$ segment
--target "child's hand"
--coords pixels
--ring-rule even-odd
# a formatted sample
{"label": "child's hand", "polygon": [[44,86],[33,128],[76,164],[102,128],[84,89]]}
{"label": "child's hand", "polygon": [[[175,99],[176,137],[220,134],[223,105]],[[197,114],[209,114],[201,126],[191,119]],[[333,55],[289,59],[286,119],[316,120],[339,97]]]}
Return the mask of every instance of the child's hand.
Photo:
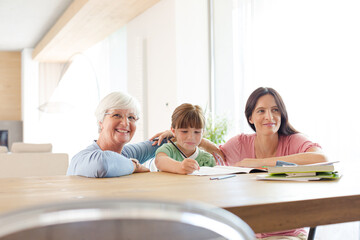
{"label": "child's hand", "polygon": [[151,172],[150,171],[150,169],[149,169],[144,166],[140,164],[138,165],[140,166],[137,166],[134,172],[135,173]]}
{"label": "child's hand", "polygon": [[185,158],[181,163],[181,167],[180,174],[188,174],[192,173],[196,170],[198,170],[200,169],[199,165],[197,161],[193,159]]}
{"label": "child's hand", "polygon": [[138,160],[133,158],[130,158],[134,165],[135,169],[134,168],[134,173],[149,172],[150,172],[150,170],[141,164],[140,164]]}

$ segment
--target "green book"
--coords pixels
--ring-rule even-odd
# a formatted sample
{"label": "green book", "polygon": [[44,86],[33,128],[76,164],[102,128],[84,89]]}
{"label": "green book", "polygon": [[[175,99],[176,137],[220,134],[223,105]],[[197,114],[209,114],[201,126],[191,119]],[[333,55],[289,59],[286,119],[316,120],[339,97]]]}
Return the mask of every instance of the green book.
{"label": "green book", "polygon": [[339,179],[341,176],[338,172],[334,171],[330,172],[316,172],[313,174],[300,174],[302,173],[297,174],[277,173],[267,174],[257,175],[257,180],[271,180],[292,181],[304,181],[325,180],[330,180]]}
{"label": "green book", "polygon": [[324,165],[317,164],[317,165],[312,164],[310,165],[304,165],[288,166],[268,167],[268,173],[270,174],[289,173],[306,173],[325,172],[333,172],[334,170],[334,165],[332,164],[326,164],[326,166],[324,162]]}

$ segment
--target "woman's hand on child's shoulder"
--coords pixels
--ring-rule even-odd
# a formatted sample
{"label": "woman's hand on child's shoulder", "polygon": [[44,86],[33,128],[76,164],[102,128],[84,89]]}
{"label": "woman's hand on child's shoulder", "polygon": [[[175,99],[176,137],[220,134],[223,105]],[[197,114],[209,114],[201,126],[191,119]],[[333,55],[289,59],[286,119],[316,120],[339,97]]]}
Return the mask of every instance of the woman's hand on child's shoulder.
{"label": "woman's hand on child's shoulder", "polygon": [[200,168],[200,167],[197,161],[193,159],[187,158],[181,162],[181,165],[180,174],[190,174],[194,172],[195,170],[199,170]]}
{"label": "woman's hand on child's shoulder", "polygon": [[156,134],[149,139],[149,140],[153,141],[153,144],[151,145],[161,145],[162,141],[166,138],[173,138],[174,136],[172,132],[170,131],[172,130],[167,130]]}

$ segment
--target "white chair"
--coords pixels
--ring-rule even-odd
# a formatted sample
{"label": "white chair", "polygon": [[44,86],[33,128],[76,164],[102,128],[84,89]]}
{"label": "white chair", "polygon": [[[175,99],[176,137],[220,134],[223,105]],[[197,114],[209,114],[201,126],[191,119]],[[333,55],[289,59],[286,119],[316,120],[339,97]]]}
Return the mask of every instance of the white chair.
{"label": "white chair", "polygon": [[11,146],[11,152],[14,153],[51,153],[52,151],[52,145],[51,143],[39,144],[28,143],[18,142],[14,142]]}
{"label": "white chair", "polygon": [[43,240],[47,239],[58,240],[70,239],[74,240],[81,239],[91,240],[96,239],[106,240],[119,239],[191,239],[211,239],[215,240],[226,239],[255,239],[254,233],[246,223],[228,211],[215,207],[192,202],[180,203],[151,200],[134,200],[130,199],[122,200],[100,200],[90,201],[80,201],[42,206],[10,213],[0,216],[0,240],[13,240],[32,239]]}
{"label": "white chair", "polygon": [[8,148],[5,146],[0,146],[0,153],[7,153],[8,152]]}
{"label": "white chair", "polygon": [[64,153],[52,153],[52,144],[41,144],[19,143],[17,142],[12,144],[11,152],[4,151],[2,154],[0,150],[0,178],[9,177],[19,177],[40,176],[44,176],[65,175],[68,167],[69,162],[68,158],[68,154]]}

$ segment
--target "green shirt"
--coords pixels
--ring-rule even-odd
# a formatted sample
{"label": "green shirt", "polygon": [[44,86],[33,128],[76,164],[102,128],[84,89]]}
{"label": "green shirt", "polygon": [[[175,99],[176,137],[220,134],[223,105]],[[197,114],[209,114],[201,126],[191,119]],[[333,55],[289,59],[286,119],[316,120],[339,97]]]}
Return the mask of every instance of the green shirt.
{"label": "green shirt", "polygon": [[[156,155],[161,152],[165,153],[167,155],[171,158],[175,160],[180,162],[184,160],[184,158],[181,154],[171,143],[166,143],[168,144],[163,144],[162,146],[158,148],[155,154]],[[195,159],[198,163],[200,167],[203,166],[207,166],[212,167],[216,165],[214,157],[209,153],[205,151],[198,149],[199,152],[196,158]]]}

